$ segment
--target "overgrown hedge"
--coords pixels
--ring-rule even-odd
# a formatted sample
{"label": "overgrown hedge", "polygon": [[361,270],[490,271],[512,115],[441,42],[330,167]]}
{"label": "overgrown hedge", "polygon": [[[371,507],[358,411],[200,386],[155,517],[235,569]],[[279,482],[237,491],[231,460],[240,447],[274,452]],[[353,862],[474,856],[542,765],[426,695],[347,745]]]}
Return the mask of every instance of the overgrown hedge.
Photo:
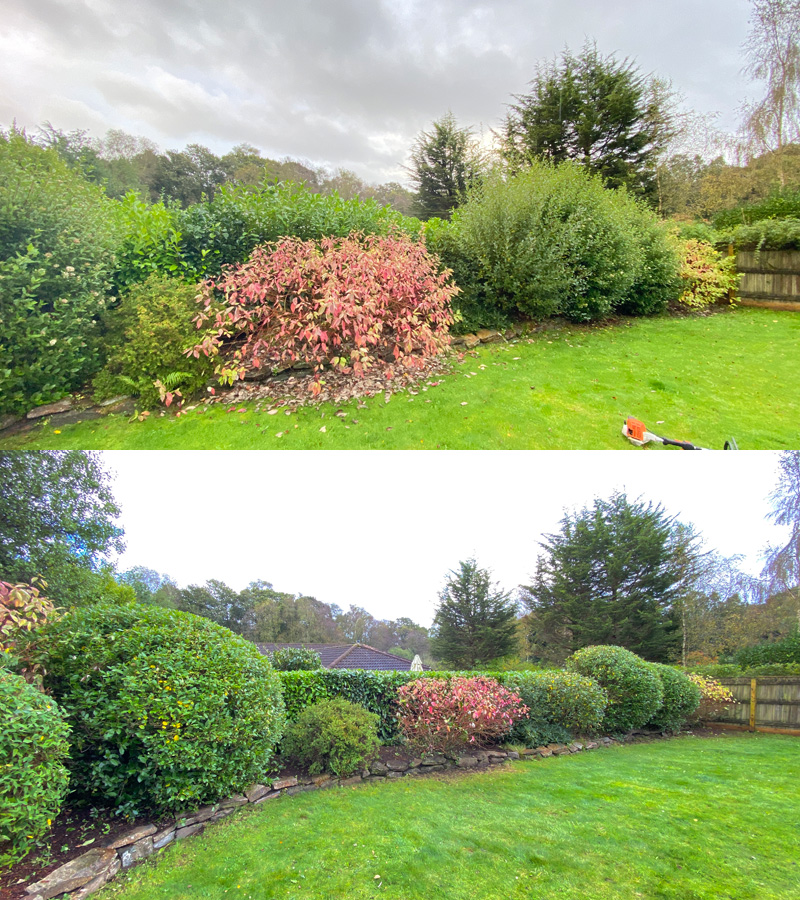
{"label": "overgrown hedge", "polygon": [[606,189],[601,181],[577,165],[536,163],[512,177],[491,176],[474,189],[446,227],[440,223],[426,224],[427,238],[446,266],[452,268],[463,294],[453,304],[471,324],[492,324],[500,316],[521,316],[537,318],[559,315],[580,323],[600,319],[616,312],[643,316],[664,310],[670,300],[677,299],[681,292],[678,250],[665,226],[651,212],[624,192]]}

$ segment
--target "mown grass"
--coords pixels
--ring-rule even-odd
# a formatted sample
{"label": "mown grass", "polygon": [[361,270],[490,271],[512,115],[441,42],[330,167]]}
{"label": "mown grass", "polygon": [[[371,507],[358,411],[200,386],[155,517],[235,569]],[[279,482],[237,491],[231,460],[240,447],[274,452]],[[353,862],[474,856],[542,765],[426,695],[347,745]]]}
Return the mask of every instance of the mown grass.
{"label": "mown grass", "polygon": [[796,853],[800,814],[797,796],[800,762],[796,737],[737,734],[626,746],[534,762],[518,762],[502,769],[451,780],[411,779],[286,797],[240,812],[210,829],[206,834],[181,842],[111,886],[108,892],[124,900],[267,898],[395,898],[399,900],[489,900],[511,898],[706,900],[795,900],[800,882],[800,861]]}
{"label": "mown grass", "polygon": [[205,407],[177,419],[172,414],[132,423],[120,417],[61,427],[50,425],[40,431],[3,440],[2,447],[110,449],[616,449],[633,448],[620,434],[624,419],[631,414],[643,420],[652,431],[717,449],[732,435],[742,449],[783,449],[800,447],[800,313],[741,308],[701,317],[638,319],[607,327],[548,329],[529,340],[484,346],[454,365],[454,372],[415,396],[397,392],[387,404],[382,394],[367,401],[367,409],[357,409],[354,402],[341,408],[346,416],[337,418],[335,405],[303,409],[288,416],[256,411],[254,404],[236,404],[233,412],[220,405]]}

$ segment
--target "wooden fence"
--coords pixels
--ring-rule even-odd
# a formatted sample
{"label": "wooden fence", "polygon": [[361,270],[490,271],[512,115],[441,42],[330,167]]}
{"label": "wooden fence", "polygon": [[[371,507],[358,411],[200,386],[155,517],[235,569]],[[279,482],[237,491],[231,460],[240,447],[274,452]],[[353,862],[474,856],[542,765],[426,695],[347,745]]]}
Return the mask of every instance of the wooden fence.
{"label": "wooden fence", "polygon": [[736,254],[736,270],[742,274],[738,295],[743,305],[762,306],[775,309],[785,309],[800,310],[800,251],[791,250],[781,251],[771,251],[739,250]]}
{"label": "wooden fence", "polygon": [[726,714],[718,720],[720,725],[733,728],[742,728],[754,731],[769,731],[800,735],[800,676],[760,676],[752,679],[747,677],[718,680],[731,690],[735,701]]}

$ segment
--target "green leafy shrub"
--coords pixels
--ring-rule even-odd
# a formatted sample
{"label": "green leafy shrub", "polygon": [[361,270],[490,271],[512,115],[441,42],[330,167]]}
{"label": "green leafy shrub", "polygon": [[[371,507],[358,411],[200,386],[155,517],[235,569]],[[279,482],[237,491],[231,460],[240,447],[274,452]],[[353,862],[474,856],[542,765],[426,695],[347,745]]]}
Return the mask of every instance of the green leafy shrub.
{"label": "green leafy shrub", "polygon": [[681,254],[679,246],[667,225],[656,218],[651,211],[630,202],[629,198],[624,198],[621,215],[633,222],[635,239],[639,250],[639,263],[636,269],[633,281],[625,296],[616,307],[616,312],[633,316],[645,316],[657,314],[667,309],[668,305],[680,296],[683,286],[680,273],[681,265]]}
{"label": "green leafy shrub", "polygon": [[100,187],[88,183],[60,159],[56,152],[33,146],[19,133],[0,137],[0,360],[0,414],[24,412],[33,405],[55,400],[82,385],[103,364],[99,322],[104,311],[119,240],[111,205]]}
{"label": "green leafy shrub", "polygon": [[56,703],[29,684],[20,676],[11,673],[0,667],[0,866],[11,864],[24,856],[55,818],[67,793],[69,778],[64,762],[69,750],[67,739],[69,729]]}
{"label": "green leafy shrub", "polygon": [[182,210],[178,202],[146,203],[133,194],[126,196],[116,207],[117,222],[124,235],[114,281],[118,291],[123,292],[154,274],[194,283],[206,277],[218,277],[225,266],[244,263],[256,246],[289,237],[305,240],[318,240],[324,237],[344,237],[350,233],[383,234],[398,231],[417,237],[422,224],[372,200],[344,200],[335,194],[327,196],[311,193],[300,185],[284,183],[260,186],[225,185],[211,198]]}
{"label": "green leafy shrub", "polygon": [[[423,245],[399,233],[388,237],[355,234],[343,239],[322,239],[318,244],[293,238],[256,248],[246,263],[226,271],[221,278],[204,284],[206,334],[193,353],[216,358],[232,339],[237,345],[231,361],[224,357],[217,369],[223,379],[242,377],[246,368],[277,367],[302,362],[312,365],[317,376],[326,366],[360,376],[372,368],[421,367],[425,360],[442,352],[450,344],[448,331],[452,318],[448,304],[456,289],[438,269]],[[313,381],[312,390],[319,392],[319,380]]]}
{"label": "green leafy shrub", "polygon": [[567,669],[594,679],[607,692],[608,704],[601,725],[602,729],[610,733],[626,733],[643,726],[654,716],[663,703],[664,692],[661,682],[649,664],[633,653],[620,647],[603,645],[581,648],[566,661]]}
{"label": "green leafy shrub", "polygon": [[473,262],[474,284],[459,283],[460,287],[493,308],[535,318],[563,315],[575,321],[592,321],[606,316],[627,304],[630,311],[659,311],[675,289],[676,262],[665,229],[656,223],[655,218],[626,193],[607,190],[601,180],[577,165],[537,163],[505,180],[495,175],[473,190],[464,205],[454,214],[453,223],[462,254]]}
{"label": "green leafy shrub", "polygon": [[295,721],[305,707],[320,701],[337,697],[356,703],[377,715],[379,720],[378,733],[382,742],[389,743],[397,738],[397,689],[417,676],[411,672],[331,669],[319,669],[311,671],[290,671],[278,673],[282,685],[287,718]]}
{"label": "green leafy shrub", "polygon": [[341,778],[361,769],[376,755],[379,745],[377,730],[379,720],[377,715],[369,712],[361,706],[340,698],[334,698],[316,703],[306,707],[294,722],[288,725],[282,746],[282,754],[305,768],[313,775],[328,772]]}
{"label": "green leafy shrub", "polygon": [[718,213],[713,217],[713,226],[718,229],[730,229],[740,225],[750,225],[765,220],[776,220],[786,218],[800,219],[800,191],[789,191],[782,193],[776,193],[757,203],[748,204]]}
{"label": "green leafy shrub", "polygon": [[682,672],[667,665],[652,662],[651,666],[661,680],[663,691],[663,700],[661,706],[648,722],[650,727],[673,731],[679,730],[681,726],[691,719],[699,707],[702,695],[698,685]]}
{"label": "green leafy shrub", "polygon": [[508,673],[503,677],[502,683],[521,698],[529,710],[526,717],[517,722],[511,735],[511,740],[521,742],[530,747],[569,740],[573,734],[596,732],[600,727],[607,704],[607,695],[596,681],[573,672],[549,670],[540,672]]}
{"label": "green leafy shrub", "polygon": [[481,746],[498,740],[509,734],[517,723],[528,711],[520,697],[497,682],[494,678],[474,674],[469,677],[458,676],[448,679],[419,677],[398,689],[398,726],[409,747],[419,752],[453,752],[472,746]]}
{"label": "green leafy shrub", "polygon": [[729,230],[724,231],[719,234],[719,241],[721,245],[732,245],[738,249],[773,250],[800,250],[800,218],[786,218],[773,220],[763,220],[750,225],[740,225]]}
{"label": "green leafy shrub", "polygon": [[101,399],[129,393],[139,396],[145,406],[153,406],[161,399],[165,388],[172,392],[181,391],[185,396],[203,387],[213,375],[213,366],[206,355],[187,356],[185,352],[196,344],[198,336],[195,320],[199,311],[197,300],[198,286],[152,274],[143,284],[133,285],[107,317],[108,339],[111,347],[105,367],[94,379],[95,395]]}
{"label": "green leafy shrub", "polygon": [[690,309],[701,310],[714,303],[727,299],[730,293],[738,289],[740,278],[735,269],[735,257],[721,254],[712,245],[702,241],[689,240],[684,243],[683,258],[680,273],[684,288],[678,299],[678,303]]}
{"label": "green leafy shrub", "polygon": [[72,728],[70,767],[75,788],[84,795],[114,804],[121,813],[130,814],[140,810],[173,811],[186,805],[217,800],[265,778],[283,729],[284,713],[279,681],[268,661],[254,645],[206,619],[181,612],[133,603],[121,605],[101,603],[87,609],[75,610],[38,631],[37,652],[46,669],[45,685],[62,707]]}
{"label": "green leafy shrub", "polygon": [[467,334],[482,328],[505,329],[511,324],[512,317],[509,312],[500,309],[489,301],[485,285],[481,278],[481,269],[478,260],[468,253],[459,237],[457,226],[449,221],[433,217],[424,223],[424,229],[426,245],[440,259],[442,267],[451,271],[452,279],[460,290],[450,301],[455,319],[450,331],[455,334]]}
{"label": "green leafy shrub", "polygon": [[792,632],[780,640],[762,643],[737,651],[734,657],[736,664],[743,668],[751,668],[761,666],[795,664],[800,663],[800,626],[795,626]]}
{"label": "green leafy shrub", "polygon": [[305,240],[319,240],[325,237],[345,237],[353,232],[384,235],[399,231],[415,237],[420,233],[421,223],[371,199],[344,200],[336,193],[324,196],[310,192],[301,185],[290,183],[265,185],[261,187],[224,185],[211,200],[196,204],[179,213],[176,222],[181,234],[182,257],[188,269],[198,277],[217,277],[225,266],[246,261],[256,246],[289,237]]}
{"label": "green leafy shrub", "polygon": [[272,665],[278,671],[303,671],[320,669],[322,667],[319,652],[306,648],[298,648],[289,647],[278,649],[271,654]]}

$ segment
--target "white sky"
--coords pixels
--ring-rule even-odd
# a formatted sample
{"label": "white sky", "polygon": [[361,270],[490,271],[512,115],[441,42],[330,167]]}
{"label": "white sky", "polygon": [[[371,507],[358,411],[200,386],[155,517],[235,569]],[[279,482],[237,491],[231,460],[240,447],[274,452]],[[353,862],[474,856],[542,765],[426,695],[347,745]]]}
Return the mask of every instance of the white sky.
{"label": "white sky", "polygon": [[170,575],[182,586],[217,578],[239,591],[255,578],[271,581],[277,590],[311,595],[327,603],[362,606],[378,618],[408,617],[429,626],[447,572],[473,553],[507,590],[525,582],[533,571],[541,534],[556,531],[565,507],[576,508],[623,488],[630,497],[661,502],[668,512],[699,527],[708,545],[726,555],[746,554],[753,575],[760,570],[761,550],[786,536],[765,520],[768,495],[777,481],[778,452],[646,452],[635,453],[606,451],[456,452],[155,452],[109,451],[102,454],[105,466],[114,474],[113,490],[121,509],[128,548],[119,561],[121,570],[139,564]]}
{"label": "white sky", "polygon": [[353,171],[369,181],[406,180],[402,167],[415,136],[450,109],[461,125],[490,128],[498,126],[513,95],[524,92],[539,60],[555,57],[566,45],[577,51],[587,38],[596,38],[600,52],[634,59],[642,71],[668,77],[698,113],[720,113],[719,124],[728,131],[737,128],[739,105],[754,89],[742,74],[741,46],[748,33],[748,0],[460,0],[244,0],[233,3],[205,0],[3,0],[0,32],[0,124],[35,128],[47,119],[60,130],[85,129],[100,138],[110,126],[151,138],[164,149],[179,149],[191,142],[203,143],[219,154],[244,141],[271,157],[292,156]]}

